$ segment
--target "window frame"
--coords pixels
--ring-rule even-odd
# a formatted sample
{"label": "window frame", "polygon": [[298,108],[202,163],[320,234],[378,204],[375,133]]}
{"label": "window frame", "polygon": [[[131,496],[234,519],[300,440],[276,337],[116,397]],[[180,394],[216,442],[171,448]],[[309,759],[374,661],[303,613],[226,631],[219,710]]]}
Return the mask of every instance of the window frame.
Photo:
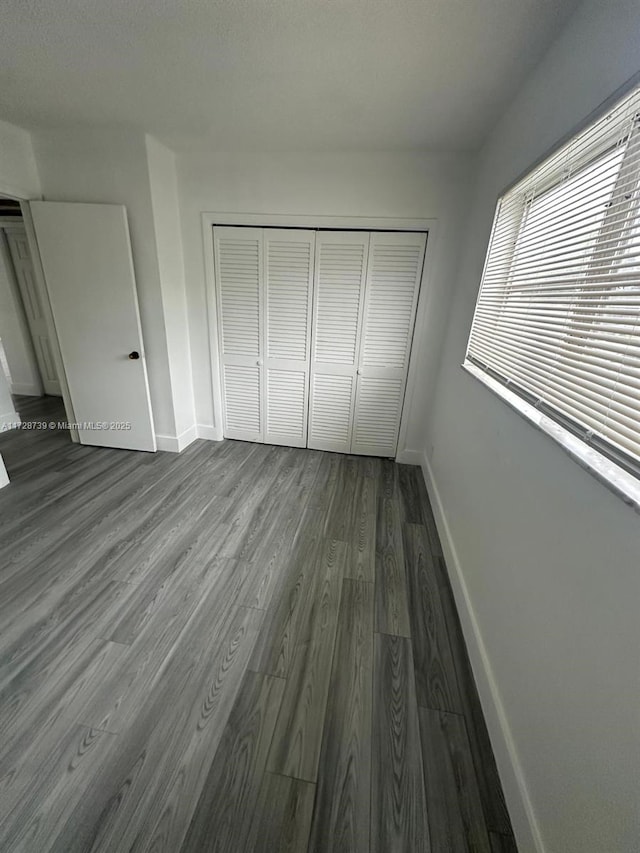
{"label": "window frame", "polygon": [[[469,352],[476,315],[480,305],[482,288],[480,287],[468,336],[463,368],[499,396],[521,415],[555,440],[578,462],[616,492],[630,505],[640,512],[640,461],[550,403],[540,398],[513,379],[507,377]],[[574,140],[595,121],[592,115],[581,127],[569,135],[499,196],[495,209],[494,219],[486,253],[481,282],[485,279],[503,199],[520,184],[524,184],[521,204],[516,207],[517,224],[514,228],[515,236],[506,265],[505,282],[511,281],[518,254],[518,242],[525,228],[531,205],[561,185],[566,176],[560,168],[546,176],[542,186],[538,185],[533,202],[528,196],[531,192],[525,181],[539,168],[552,161],[555,155]],[[572,177],[593,166],[626,141],[625,151],[618,170],[610,199],[615,198],[629,174],[625,164],[633,137],[640,134],[640,113],[637,113],[634,127],[625,139],[601,139],[597,148],[590,150],[572,171]],[[640,226],[640,201],[636,195],[629,203],[628,211],[612,232],[606,214],[599,226],[593,247],[585,259],[586,269],[591,266],[603,244],[612,240],[621,246],[625,242],[630,220]],[[616,95],[606,103],[611,112],[611,101],[615,97],[614,111],[619,106],[620,96]],[[576,333],[569,324],[564,334],[567,338]],[[504,295],[505,305],[509,297],[507,283]],[[596,120],[606,114],[604,108]],[[631,86],[625,94],[633,90]]]}

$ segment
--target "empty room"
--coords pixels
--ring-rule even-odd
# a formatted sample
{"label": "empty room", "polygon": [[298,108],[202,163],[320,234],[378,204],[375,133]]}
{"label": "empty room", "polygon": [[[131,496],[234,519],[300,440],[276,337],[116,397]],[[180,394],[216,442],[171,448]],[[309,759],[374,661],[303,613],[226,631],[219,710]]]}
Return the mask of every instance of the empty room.
{"label": "empty room", "polygon": [[640,4],[635,0],[115,0],[105,2],[4,0],[0,7],[0,849],[4,853],[630,853],[640,851]]}

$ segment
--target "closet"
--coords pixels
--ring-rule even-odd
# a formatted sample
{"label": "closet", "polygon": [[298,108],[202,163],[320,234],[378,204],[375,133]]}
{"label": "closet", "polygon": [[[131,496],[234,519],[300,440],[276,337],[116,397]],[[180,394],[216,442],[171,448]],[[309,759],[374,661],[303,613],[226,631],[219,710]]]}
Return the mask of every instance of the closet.
{"label": "closet", "polygon": [[378,456],[395,456],[426,242],[425,233],[341,231],[236,227],[214,227],[214,260],[225,437],[276,444]]}

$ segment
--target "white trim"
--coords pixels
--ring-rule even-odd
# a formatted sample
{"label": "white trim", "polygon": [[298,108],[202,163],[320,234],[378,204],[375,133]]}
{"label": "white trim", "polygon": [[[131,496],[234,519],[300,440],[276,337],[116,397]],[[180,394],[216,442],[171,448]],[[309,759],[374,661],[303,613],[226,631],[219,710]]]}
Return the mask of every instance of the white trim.
{"label": "white trim", "polygon": [[157,449],[161,451],[179,453],[183,450],[199,437],[196,425],[193,425],[178,436],[155,434]]}
{"label": "white trim", "polygon": [[207,344],[209,351],[209,356],[211,375],[213,429],[222,436],[223,432],[223,413],[220,371],[220,363],[218,353],[218,347],[213,344],[213,333],[218,339],[218,318],[215,279],[213,226],[218,217],[214,214],[202,213],[202,220],[204,261],[205,271],[205,291],[207,310]]}
{"label": "white trim", "polygon": [[44,395],[42,389],[37,383],[11,383],[11,394],[15,395],[32,396],[40,397]]}
{"label": "white trim", "polygon": [[418,371],[418,354],[425,336],[428,308],[431,296],[432,267],[435,244],[438,232],[438,220],[434,218],[413,219],[409,218],[276,214],[213,212],[208,211],[201,214],[203,242],[208,331],[207,335],[210,361],[214,428],[223,438],[222,415],[223,409],[219,359],[217,349],[212,343],[212,330],[218,335],[214,258],[213,226],[293,227],[315,229],[331,229],[410,231],[427,232],[426,252],[421,280],[400,425],[396,455],[397,461],[407,450],[405,446]]}
{"label": "white trim", "polygon": [[15,411],[11,411],[0,415],[0,432],[2,432],[19,427],[22,422],[19,414]]}
{"label": "white trim", "polygon": [[180,452],[196,440],[198,436],[197,433],[197,428],[195,424],[193,424],[178,436],[178,447]]}
{"label": "white trim", "polygon": [[430,230],[437,220],[431,218],[423,219],[392,217],[339,216],[288,214],[209,212],[202,212],[203,223],[208,227],[213,227],[213,225],[321,229],[335,230],[339,229],[356,230],[385,230],[426,232]]}
{"label": "white trim", "polygon": [[[423,220],[430,223],[427,228],[427,238],[415,320],[401,417],[396,456],[396,461],[400,462],[403,454],[412,452],[406,445],[410,417],[418,379],[419,365],[419,352],[425,342],[428,312],[431,302],[432,292],[431,283],[433,279],[432,272],[433,260],[435,256],[434,248],[438,237],[438,223],[437,219]],[[406,464],[420,464],[419,460],[414,463]]]}
{"label": "white trim", "polygon": [[178,437],[159,434],[155,434],[157,450],[160,451],[179,453],[179,441]]}
{"label": "white trim", "polygon": [[422,472],[434,514],[465,640],[484,713],[518,847],[522,851],[546,852],[506,714],[465,580],[463,570],[455,545],[430,463],[425,452],[422,457]]}
{"label": "white trim", "polygon": [[197,424],[196,426],[197,438],[212,441],[222,441],[223,439],[222,431],[213,426]]}
{"label": "white trim", "polygon": [[395,459],[396,463],[418,466],[422,466],[423,454],[421,451],[409,449],[404,449],[406,450],[399,451]]}

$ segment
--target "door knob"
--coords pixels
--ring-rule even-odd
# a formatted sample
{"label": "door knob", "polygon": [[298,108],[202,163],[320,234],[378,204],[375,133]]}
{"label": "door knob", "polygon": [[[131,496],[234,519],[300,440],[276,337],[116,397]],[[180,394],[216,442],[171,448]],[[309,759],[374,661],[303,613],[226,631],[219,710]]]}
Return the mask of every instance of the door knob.
{"label": "door knob", "polygon": [[140,354],[136,351],[133,351],[129,353],[128,358],[132,360],[136,360],[140,358]]}
{"label": "door knob", "polygon": [[263,362],[262,359],[258,359],[256,363],[258,365],[256,366],[261,366]]}

